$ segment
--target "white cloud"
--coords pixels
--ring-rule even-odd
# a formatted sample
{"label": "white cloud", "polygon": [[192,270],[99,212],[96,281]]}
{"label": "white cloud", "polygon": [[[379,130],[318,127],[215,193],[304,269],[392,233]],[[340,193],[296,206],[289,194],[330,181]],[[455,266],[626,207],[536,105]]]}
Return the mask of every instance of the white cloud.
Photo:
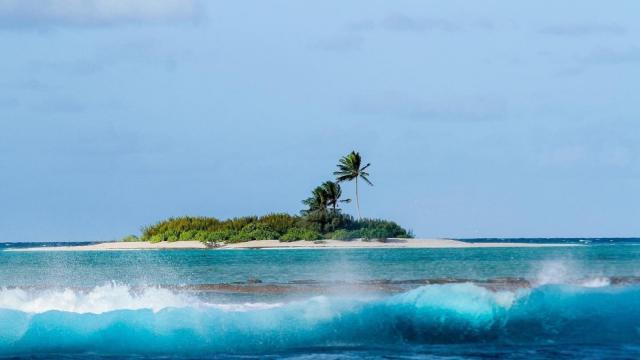
{"label": "white cloud", "polygon": [[427,32],[431,31],[454,32],[469,30],[490,30],[495,27],[491,22],[483,19],[479,19],[471,21],[453,21],[443,18],[431,18],[394,13],[378,20],[370,19],[353,23],[348,25],[348,30],[359,32],[377,30],[382,30],[396,32]]}
{"label": "white cloud", "polygon": [[627,33],[627,28],[623,26],[612,24],[605,24],[593,23],[591,24],[569,24],[550,26],[541,29],[541,33],[550,35],[575,37],[578,36],[605,35],[623,35]]}
{"label": "white cloud", "polygon": [[156,23],[192,21],[199,15],[198,0],[0,0],[0,28],[41,28],[75,26],[77,27],[106,26],[123,24]]}

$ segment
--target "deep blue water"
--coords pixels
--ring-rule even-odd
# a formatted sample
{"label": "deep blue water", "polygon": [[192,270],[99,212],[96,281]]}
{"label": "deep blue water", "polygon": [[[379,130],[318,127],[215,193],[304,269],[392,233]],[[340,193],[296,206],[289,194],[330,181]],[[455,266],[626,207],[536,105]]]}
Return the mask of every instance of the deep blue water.
{"label": "deep blue water", "polygon": [[531,243],[535,243],[542,244],[546,243],[565,244],[577,244],[600,245],[609,245],[632,244],[640,244],[640,238],[582,238],[578,237],[576,238],[476,238],[462,239],[460,240],[471,242],[479,242],[483,243],[490,242],[508,242]]}
{"label": "deep blue water", "polygon": [[[236,250],[204,251],[25,252],[0,250],[0,357],[121,358],[294,358],[311,359],[358,358],[511,359],[640,358],[640,248],[638,239],[527,239],[532,242],[553,242],[588,244],[574,247],[538,248],[469,249]],[[2,245],[15,250],[22,245]]]}
{"label": "deep blue water", "polygon": [[0,243],[0,250],[9,249],[31,248],[38,247],[49,247],[68,246],[87,245],[92,244],[96,244],[96,242],[12,242],[8,242],[6,243]]}

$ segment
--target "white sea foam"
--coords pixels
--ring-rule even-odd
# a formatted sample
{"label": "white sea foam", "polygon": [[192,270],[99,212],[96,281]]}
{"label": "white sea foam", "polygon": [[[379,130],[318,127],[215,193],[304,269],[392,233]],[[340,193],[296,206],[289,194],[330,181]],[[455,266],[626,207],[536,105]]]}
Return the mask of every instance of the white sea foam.
{"label": "white sea foam", "polygon": [[548,261],[543,263],[542,267],[535,277],[535,285],[560,284],[567,284],[593,288],[609,286],[611,283],[609,278],[602,276],[595,276],[587,278],[580,277],[584,272],[582,268],[572,261]]}
{"label": "white sea foam", "polygon": [[535,278],[536,285],[557,284],[567,283],[567,282],[571,276],[570,265],[565,261],[548,261],[543,263],[541,268],[538,272]]}
{"label": "white sea foam", "polygon": [[248,303],[224,303],[206,304],[203,305],[207,307],[220,309],[224,311],[231,312],[245,312],[250,311],[271,309],[280,307],[284,305],[284,303],[266,303],[262,302],[254,303]]}
{"label": "white sea foam", "polygon": [[53,289],[38,291],[18,288],[6,289],[0,288],[0,309],[18,310],[29,313],[41,313],[49,311],[61,311],[79,313],[93,313],[98,314],[118,310],[127,310],[150,309],[156,312],[166,308],[181,308],[188,307],[215,308],[229,312],[240,312],[274,308],[284,305],[280,303],[206,303],[194,296],[156,287],[149,287],[134,291],[129,286],[112,284],[95,287],[89,291],[70,289]]}
{"label": "white sea foam", "polygon": [[151,287],[136,292],[131,290],[128,286],[111,284],[96,287],[89,291],[83,291],[71,289],[54,289],[39,291],[27,290],[18,288],[12,289],[0,289],[0,308],[16,310],[31,313],[40,313],[54,310],[79,313],[102,313],[115,310],[123,310],[150,309],[156,312],[166,307],[184,307],[199,303],[196,298],[185,295],[175,293],[166,289]]}
{"label": "white sea foam", "polygon": [[603,277],[596,277],[594,278],[586,279],[580,282],[579,284],[584,287],[589,287],[593,288],[604,287],[611,285],[611,282],[609,278]]}

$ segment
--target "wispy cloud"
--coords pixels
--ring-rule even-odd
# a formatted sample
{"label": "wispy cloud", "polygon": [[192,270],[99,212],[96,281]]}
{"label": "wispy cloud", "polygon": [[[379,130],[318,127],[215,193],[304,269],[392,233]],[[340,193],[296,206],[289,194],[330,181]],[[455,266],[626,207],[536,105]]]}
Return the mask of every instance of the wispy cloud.
{"label": "wispy cloud", "polygon": [[132,65],[145,68],[159,68],[168,71],[173,71],[177,65],[178,61],[192,54],[189,50],[164,49],[159,42],[152,39],[145,39],[136,41],[127,41],[102,48],[94,53],[85,55],[71,60],[36,60],[27,63],[30,72],[38,75],[56,73],[67,75],[82,76],[94,75],[115,66]]}
{"label": "wispy cloud", "polygon": [[448,19],[442,18],[415,16],[405,15],[407,14],[394,13],[379,19],[370,19],[350,24],[348,28],[353,31],[359,31],[380,30],[396,32],[427,32],[431,31],[454,32],[472,29],[489,29],[493,27],[493,23],[486,21],[478,21],[468,22],[452,21]]}
{"label": "wispy cloud", "polygon": [[550,142],[543,142],[536,145],[535,157],[540,165],[565,168],[569,166],[580,166],[619,168],[634,168],[640,159],[637,155],[638,153],[638,146],[633,142],[620,136],[614,141],[606,141],[601,136],[591,137],[590,141],[571,138],[571,135],[567,135],[561,140],[555,139]]}
{"label": "wispy cloud", "polygon": [[0,28],[18,29],[66,27],[93,27],[110,26],[126,24],[156,24],[160,23],[194,21],[199,15],[199,0],[0,0]]}
{"label": "wispy cloud", "polygon": [[397,119],[406,119],[420,121],[471,122],[496,121],[505,119],[508,114],[508,106],[504,101],[479,95],[459,96],[454,98],[424,99],[396,93],[381,95],[355,99],[346,105],[346,109],[351,112],[369,116],[378,116]]}
{"label": "wispy cloud", "polygon": [[541,29],[540,32],[544,34],[559,36],[574,37],[597,35],[623,35],[627,33],[627,28],[623,26],[612,24],[590,23],[592,24],[572,24],[548,26]]}
{"label": "wispy cloud", "polygon": [[580,59],[583,63],[596,64],[615,64],[636,63],[640,63],[640,48],[636,47],[620,50],[605,48],[603,48],[596,50]]}
{"label": "wispy cloud", "polygon": [[444,18],[427,17],[410,15],[399,13],[394,13],[382,17],[365,19],[347,24],[339,34],[322,40],[315,44],[318,49],[334,52],[351,52],[360,50],[369,39],[372,32],[411,33],[425,33],[432,32],[451,33],[472,30],[488,30],[494,27],[493,23],[483,20],[479,20],[462,22],[458,20],[454,21]]}
{"label": "wispy cloud", "polygon": [[447,31],[447,32],[460,30],[460,26],[444,19],[430,18],[414,17],[398,14],[394,14],[385,18],[379,23],[382,28],[392,31],[430,31],[434,30]]}
{"label": "wispy cloud", "polygon": [[30,110],[37,112],[50,114],[53,113],[61,113],[66,114],[83,113],[87,111],[87,106],[80,101],[76,99],[70,98],[65,98],[59,97],[52,99],[47,99],[44,101],[30,106]]}
{"label": "wispy cloud", "polygon": [[8,98],[0,97],[0,109],[8,109],[17,107],[20,103],[18,99],[13,97]]}

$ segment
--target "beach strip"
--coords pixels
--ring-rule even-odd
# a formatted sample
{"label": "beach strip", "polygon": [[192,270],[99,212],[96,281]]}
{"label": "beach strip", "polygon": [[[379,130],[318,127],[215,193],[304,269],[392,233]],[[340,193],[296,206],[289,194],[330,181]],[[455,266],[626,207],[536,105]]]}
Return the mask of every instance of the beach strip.
{"label": "beach strip", "polygon": [[[376,248],[389,249],[402,248],[513,248],[563,247],[570,246],[582,246],[574,244],[555,244],[487,242],[477,243],[446,239],[389,239],[385,241],[376,241],[354,240],[349,241],[337,240],[305,241],[282,242],[278,240],[258,240],[222,245],[211,250],[248,249],[354,249],[361,248],[365,249]],[[204,244],[198,241],[183,241],[150,243],[152,242],[108,242],[95,244],[74,246],[54,246],[50,247],[44,246],[40,247],[17,249],[10,249],[5,251],[115,251],[138,250],[179,250],[208,249]]]}

